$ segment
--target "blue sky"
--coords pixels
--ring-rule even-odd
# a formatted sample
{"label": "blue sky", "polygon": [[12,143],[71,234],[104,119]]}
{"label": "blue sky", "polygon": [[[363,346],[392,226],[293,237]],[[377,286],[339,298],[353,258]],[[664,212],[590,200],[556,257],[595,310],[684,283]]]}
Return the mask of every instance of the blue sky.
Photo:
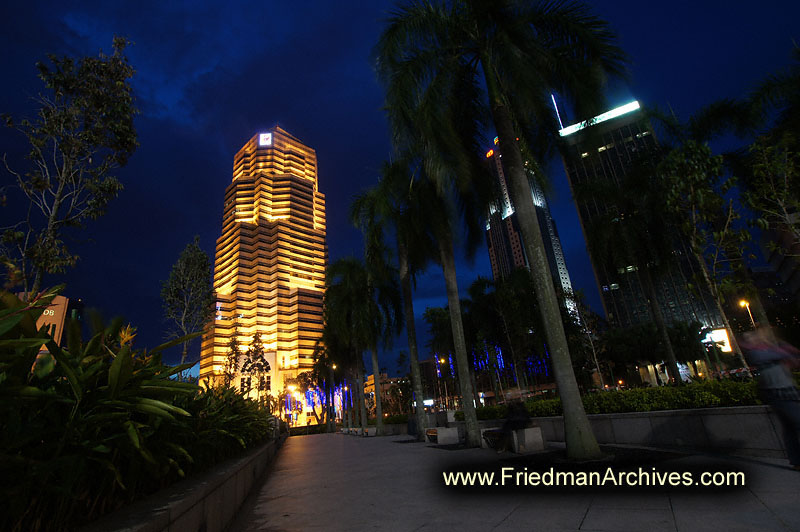
{"label": "blue sky", "polygon": [[[64,277],[50,280],[67,282],[66,296],[82,298],[88,305],[101,308],[106,316],[122,315],[139,328],[138,346],[153,346],[162,340],[160,285],[183,247],[197,234],[211,256],[220,231],[223,193],[230,179],[233,154],[257,131],[278,124],[317,150],[321,189],[327,196],[330,259],[361,254],[360,235],[346,222],[350,197],[376,180],[380,166],[390,153],[387,125],[382,110],[382,97],[370,56],[391,3],[386,1],[342,2],[313,1],[300,3],[254,2],[5,2],[0,9],[0,68],[5,82],[0,85],[0,111],[21,117],[33,109],[31,99],[40,89],[34,64],[48,53],[82,55],[110,49],[112,35],[124,35],[134,42],[127,55],[137,72],[133,82],[141,112],[136,123],[141,146],[126,167],[117,173],[126,187],[104,218],[90,223],[73,247],[82,256],[77,266]],[[607,96],[611,107],[635,98],[686,117],[714,99],[742,96],[761,78],[789,65],[792,40],[799,37],[800,3],[773,0],[764,2],[682,1],[652,3],[621,0],[593,3],[596,13],[610,22],[631,60],[631,80],[614,85]],[[553,194],[550,200],[575,287],[585,290],[590,303],[599,311],[601,304],[560,160],[550,165]],[[419,281],[415,305],[420,316],[427,306],[445,304],[443,280],[434,265]],[[492,276],[484,247],[471,262],[458,263],[462,290],[478,275]],[[0,153],[7,153],[10,166],[24,169],[23,144],[18,136],[0,129]],[[13,205],[0,211],[0,226],[13,222]],[[384,354],[382,362],[393,371],[395,354]],[[391,353],[405,348],[405,336],[400,336]]]}

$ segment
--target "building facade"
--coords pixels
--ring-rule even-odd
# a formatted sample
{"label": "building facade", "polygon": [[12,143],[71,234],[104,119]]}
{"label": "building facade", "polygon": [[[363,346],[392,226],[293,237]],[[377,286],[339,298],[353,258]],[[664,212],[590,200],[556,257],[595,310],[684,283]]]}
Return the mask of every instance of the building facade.
{"label": "building facade", "polygon": [[[240,350],[245,353],[258,332],[265,348],[268,371],[258,376],[261,391],[276,398],[287,389],[287,380],[312,367],[315,347],[322,334],[324,280],[327,261],[325,195],[319,192],[315,151],[281,128],[276,128],[253,136],[235,155],[232,181],[225,191],[221,237],[216,242],[214,285],[217,298],[215,320],[203,338],[201,353],[200,381],[218,383],[224,379],[232,337],[236,337]],[[259,388],[249,375],[235,374],[231,382],[245,389]],[[307,405],[293,405],[291,409],[304,415]],[[295,422],[305,423],[295,416]]]}
{"label": "building facade", "polygon": [[[586,121],[563,128],[559,131],[565,146],[562,151],[565,170],[574,198],[576,186],[593,181],[620,183],[635,161],[656,149],[657,142],[651,126],[641,109],[638,102],[634,101]],[[654,279],[658,303],[668,323],[697,321],[705,327],[716,328],[721,327],[721,319],[710,296],[700,296],[691,291],[689,283],[698,271],[685,241],[676,237],[671,254],[674,258],[673,264]],[[633,265],[611,272],[601,263],[590,256],[607,319],[612,326],[624,328],[653,321],[637,268]],[[609,207],[598,196],[575,202],[585,238],[590,238],[588,228],[602,219]]]}
{"label": "building facade", "polygon": [[[84,304],[81,299],[71,299],[57,294],[42,313],[37,320],[36,325],[37,331],[45,327],[57,345],[63,346],[66,339],[64,332],[70,320],[77,321],[81,321]],[[27,293],[21,292],[16,294],[20,300],[27,300]],[[42,346],[41,351],[47,351],[46,346]]]}
{"label": "building facade", "polygon": [[[486,232],[487,246],[494,279],[499,280],[506,277],[515,269],[524,267],[529,269],[529,263],[526,256],[518,221],[509,193],[502,161],[502,155],[496,146],[486,154],[492,174],[498,179],[501,195],[500,203],[491,207]],[[532,175],[530,180],[532,197],[536,212],[554,285],[563,294],[572,294],[572,285],[566,264],[560,239],[544,193],[536,179]],[[569,299],[566,304],[570,307],[574,306]]]}

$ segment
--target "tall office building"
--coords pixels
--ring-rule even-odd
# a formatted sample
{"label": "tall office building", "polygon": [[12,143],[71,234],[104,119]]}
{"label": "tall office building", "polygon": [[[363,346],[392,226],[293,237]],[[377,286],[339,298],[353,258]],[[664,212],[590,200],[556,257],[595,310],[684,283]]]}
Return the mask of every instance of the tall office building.
{"label": "tall office building", "polygon": [[[274,397],[285,388],[285,379],[312,368],[314,348],[322,333],[324,279],[327,260],[325,198],[318,188],[316,152],[278,126],[251,138],[234,157],[233,178],[225,193],[222,233],[216,244],[214,287],[217,297],[215,321],[203,339],[201,354],[200,380],[219,382],[223,376],[231,337],[236,329],[242,353],[246,351],[258,331],[266,350],[269,369],[266,375],[265,389]],[[236,375],[233,384],[241,384],[248,376]]]}
{"label": "tall office building", "polygon": [[[491,207],[486,232],[487,245],[494,279],[498,280],[507,276],[516,268],[529,267],[516,214],[509,195],[502,160],[502,155],[496,146],[487,153],[491,171],[498,180],[502,195],[499,204]],[[573,291],[559,236],[544,194],[536,179],[530,178],[531,192],[543,239],[548,262],[555,287],[563,293],[568,294]],[[566,302],[571,311],[573,306],[571,301]]]}
{"label": "tall office building", "polygon": [[[563,128],[559,132],[565,144],[563,160],[569,182],[574,194],[575,187],[588,181],[603,180],[619,184],[631,167],[634,160],[655,149],[657,144],[651,125],[642,112],[638,102],[634,101],[586,121]],[[721,320],[714,303],[708,296],[702,297],[692,293],[687,283],[695,276],[697,267],[684,241],[676,237],[673,248],[674,265],[654,279],[658,302],[667,323],[697,321],[707,327],[721,327]],[[612,272],[592,257],[592,264],[607,318],[613,326],[625,327],[653,321],[637,270],[633,265]],[[581,201],[576,204],[584,236],[588,238],[587,228],[600,222],[608,207],[597,197]]]}

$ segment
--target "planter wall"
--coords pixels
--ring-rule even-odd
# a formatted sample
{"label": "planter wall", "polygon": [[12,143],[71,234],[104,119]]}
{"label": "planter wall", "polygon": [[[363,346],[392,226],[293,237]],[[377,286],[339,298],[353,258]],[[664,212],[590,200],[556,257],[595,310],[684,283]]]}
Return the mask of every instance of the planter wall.
{"label": "planter wall", "polygon": [[[785,457],[779,421],[767,406],[726,407],[611,414],[594,414],[588,416],[594,433],[599,443],[640,445],[661,447],[705,449],[737,454],[777,457]],[[563,416],[535,418],[536,423],[541,427],[546,441],[564,441]]]}
{"label": "planter wall", "polygon": [[102,518],[82,529],[81,532],[139,532],[186,531],[223,532],[232,521],[241,505],[264,473],[278,450],[288,436],[284,433],[278,438],[254,450],[242,458],[225,462],[209,471],[180,482],[141,501],[136,502]]}

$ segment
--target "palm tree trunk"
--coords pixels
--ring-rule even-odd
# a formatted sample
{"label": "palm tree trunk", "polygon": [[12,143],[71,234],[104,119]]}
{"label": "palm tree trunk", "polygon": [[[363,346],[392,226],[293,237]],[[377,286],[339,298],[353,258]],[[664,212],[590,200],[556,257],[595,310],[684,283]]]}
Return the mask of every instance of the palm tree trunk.
{"label": "palm tree trunk", "polygon": [[363,357],[360,352],[356,361],[357,366],[356,381],[356,395],[358,402],[358,407],[360,418],[360,426],[362,430],[362,435],[366,435],[367,427],[367,414],[364,393],[364,370]]}
{"label": "palm tree trunk", "polygon": [[449,231],[438,240],[441,261],[446,284],[448,302],[455,352],[458,378],[462,399],[466,430],[466,444],[470,447],[480,447],[481,441],[474,400],[469,377],[468,360],[466,349],[457,283],[452,237]]}
{"label": "palm tree trunk", "polygon": [[423,441],[427,426],[424,408],[424,395],[418,357],[418,352],[413,305],[413,298],[410,274],[408,263],[408,250],[404,244],[398,243],[399,266],[405,322],[407,331],[413,393],[416,402],[415,413],[417,428],[416,440]]}
{"label": "palm tree trunk", "polygon": [[649,268],[645,266],[640,271],[643,278],[651,313],[666,351],[667,363],[668,371],[675,384],[681,384],[682,381],[674,352],[662,312],[657,300],[655,288],[652,279]]}
{"label": "palm tree trunk", "polygon": [[540,312],[557,385],[562,401],[564,416],[565,438],[568,457],[572,459],[590,459],[600,457],[601,453],[584,408],[573,369],[559,307],[533,202],[530,184],[524,168],[520,148],[515,142],[516,135],[510,113],[505,105],[494,75],[490,73],[490,64],[483,62],[490,100],[492,117],[499,139],[499,146],[504,158],[505,174],[510,182],[509,191],[518,219],[536,295],[537,303]]}
{"label": "palm tree trunk", "polygon": [[[472,364],[469,368],[470,383],[471,383],[474,398],[476,402],[476,406],[480,404],[480,397],[477,384],[477,380],[476,373]],[[473,354],[474,356],[474,351]]]}
{"label": "palm tree trunk", "polygon": [[382,436],[384,432],[382,406],[382,402],[380,376],[380,371],[377,353],[377,349],[373,348],[371,351],[372,366],[374,375],[374,387],[376,416],[376,436]]}

